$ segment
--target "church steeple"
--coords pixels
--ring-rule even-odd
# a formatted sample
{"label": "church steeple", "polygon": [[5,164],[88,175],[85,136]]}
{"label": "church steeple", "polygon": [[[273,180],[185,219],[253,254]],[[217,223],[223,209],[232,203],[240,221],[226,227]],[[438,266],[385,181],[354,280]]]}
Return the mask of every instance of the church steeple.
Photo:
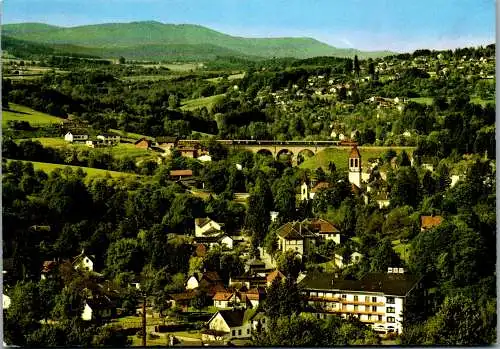
{"label": "church steeple", "polygon": [[349,172],[349,182],[352,184],[356,185],[357,187],[361,187],[361,156],[357,147],[357,145],[354,145],[351,150],[349,156],[348,164]]}

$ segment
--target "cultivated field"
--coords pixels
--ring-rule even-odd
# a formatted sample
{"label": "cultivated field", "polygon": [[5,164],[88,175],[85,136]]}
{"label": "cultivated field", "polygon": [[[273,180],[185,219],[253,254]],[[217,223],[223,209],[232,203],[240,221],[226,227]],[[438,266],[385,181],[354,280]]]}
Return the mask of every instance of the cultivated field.
{"label": "cultivated field", "polygon": [[27,121],[31,123],[38,124],[45,124],[60,123],[66,120],[57,117],[44,113],[36,111],[28,107],[12,103],[9,103],[9,109],[2,109],[2,126],[6,126],[8,121],[14,120],[17,121]]}

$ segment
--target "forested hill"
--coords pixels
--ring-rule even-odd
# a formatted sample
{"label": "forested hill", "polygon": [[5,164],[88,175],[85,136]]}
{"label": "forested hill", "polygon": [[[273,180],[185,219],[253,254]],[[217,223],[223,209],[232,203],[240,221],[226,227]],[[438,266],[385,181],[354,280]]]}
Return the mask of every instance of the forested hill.
{"label": "forested hill", "polygon": [[361,57],[373,57],[391,54],[387,52],[363,52],[353,49],[336,48],[311,38],[247,38],[230,36],[199,25],[183,24],[178,25],[147,21],[149,22],[114,23],[69,27],[60,27],[38,23],[7,24],[2,26],[2,34],[18,39],[52,45],[75,45],[82,49],[81,53],[106,57],[115,57],[119,55],[131,59],[197,59],[201,60],[214,58],[218,56],[242,56],[258,58],[281,57],[307,58],[317,56],[328,56],[351,57],[356,54]]}

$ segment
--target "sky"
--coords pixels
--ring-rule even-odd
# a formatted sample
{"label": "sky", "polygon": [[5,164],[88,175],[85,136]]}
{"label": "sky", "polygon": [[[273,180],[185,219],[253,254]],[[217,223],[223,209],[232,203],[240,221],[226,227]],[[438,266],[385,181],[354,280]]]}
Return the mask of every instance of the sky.
{"label": "sky", "polygon": [[336,47],[355,48],[363,50],[388,50],[402,52],[409,52],[419,48],[442,49],[489,44],[495,42],[495,0],[83,0],[3,0],[2,23],[39,22],[63,26],[73,26],[113,22],[150,21],[179,24],[184,23],[202,25],[230,35],[249,37],[311,37]]}

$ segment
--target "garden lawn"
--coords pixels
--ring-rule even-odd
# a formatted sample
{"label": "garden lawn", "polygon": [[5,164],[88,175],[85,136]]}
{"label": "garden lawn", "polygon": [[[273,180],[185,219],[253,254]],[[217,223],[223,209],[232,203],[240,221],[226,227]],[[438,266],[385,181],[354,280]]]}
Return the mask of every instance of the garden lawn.
{"label": "garden lawn", "polygon": [[[333,148],[327,148],[320,151],[299,165],[300,168],[314,170],[320,167],[327,170],[329,162],[334,162],[338,170],[347,170],[348,166],[348,158],[351,148],[352,147],[337,147]],[[410,155],[413,153],[414,147],[382,147],[360,146],[358,148],[362,158],[362,166],[368,166],[368,159],[373,158],[378,158],[389,149],[395,150],[398,154],[404,150]]]}
{"label": "garden lawn", "polygon": [[8,121],[14,120],[17,121],[27,121],[33,124],[45,124],[60,123],[65,121],[65,119],[54,116],[34,110],[28,107],[12,103],[9,103],[9,109],[2,109],[2,126],[5,127]]}

